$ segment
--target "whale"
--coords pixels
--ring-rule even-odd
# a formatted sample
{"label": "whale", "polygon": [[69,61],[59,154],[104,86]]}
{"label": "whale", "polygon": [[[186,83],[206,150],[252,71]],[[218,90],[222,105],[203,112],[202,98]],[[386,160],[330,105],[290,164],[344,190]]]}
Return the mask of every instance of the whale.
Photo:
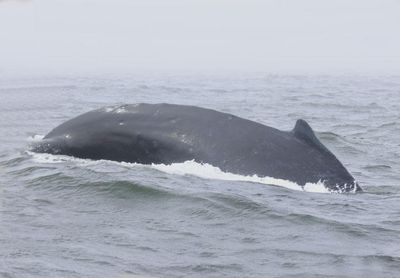
{"label": "whale", "polygon": [[269,177],[291,181],[303,187],[308,183],[322,183],[330,192],[358,192],[363,191],[354,178],[330,150],[321,143],[308,123],[304,119],[299,119],[292,130],[284,131],[227,113],[195,106],[162,103],[156,104],[140,103],[109,106],[90,111],[65,122],[51,130],[44,138],[32,147],[33,152],[72,156],[78,158],[146,164],[168,164],[192,161],[217,167],[222,171],[247,176]]}

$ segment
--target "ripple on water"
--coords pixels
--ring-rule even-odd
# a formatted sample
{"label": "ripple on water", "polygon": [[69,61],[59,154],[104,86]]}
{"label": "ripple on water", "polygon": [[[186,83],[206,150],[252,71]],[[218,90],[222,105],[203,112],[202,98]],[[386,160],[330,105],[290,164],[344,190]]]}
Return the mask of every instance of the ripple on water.
{"label": "ripple on water", "polygon": [[[0,121],[0,210],[1,216],[0,235],[0,277],[117,277],[121,274],[155,277],[314,277],[398,277],[400,250],[399,210],[400,198],[399,174],[400,170],[399,93],[399,79],[392,77],[352,77],[264,75],[260,76],[196,77],[139,77],[112,79],[84,78],[0,81],[1,93],[0,109],[4,121]],[[318,194],[293,190],[280,186],[270,186],[268,181],[251,178],[242,179],[191,163],[167,168],[70,159],[64,157],[34,156],[24,153],[30,143],[42,138],[33,134],[44,134],[57,125],[81,113],[100,107],[121,104],[121,100],[127,103],[150,102],[172,102],[198,105],[232,113],[282,129],[293,129],[293,119],[304,118],[315,128],[317,135],[340,159],[363,186],[363,194]]]}

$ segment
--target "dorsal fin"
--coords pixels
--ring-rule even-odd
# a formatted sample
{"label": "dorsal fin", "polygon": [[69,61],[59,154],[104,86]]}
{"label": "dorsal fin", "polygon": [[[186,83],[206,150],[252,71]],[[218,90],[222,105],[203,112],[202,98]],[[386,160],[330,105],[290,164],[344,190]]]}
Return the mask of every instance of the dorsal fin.
{"label": "dorsal fin", "polygon": [[319,140],[310,126],[306,121],[302,119],[298,119],[292,132],[296,138],[300,139],[308,144],[318,148],[323,151],[330,152]]}

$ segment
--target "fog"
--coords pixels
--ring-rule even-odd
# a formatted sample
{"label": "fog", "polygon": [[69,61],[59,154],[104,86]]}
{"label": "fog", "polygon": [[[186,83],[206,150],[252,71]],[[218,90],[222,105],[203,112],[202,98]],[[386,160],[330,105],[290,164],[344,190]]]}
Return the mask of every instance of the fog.
{"label": "fog", "polygon": [[231,72],[306,73],[349,73],[400,74],[400,0],[333,0],[329,1],[313,0],[272,1],[267,0],[67,0],[0,0],[0,74],[73,73],[124,73],[140,71],[195,72]]}

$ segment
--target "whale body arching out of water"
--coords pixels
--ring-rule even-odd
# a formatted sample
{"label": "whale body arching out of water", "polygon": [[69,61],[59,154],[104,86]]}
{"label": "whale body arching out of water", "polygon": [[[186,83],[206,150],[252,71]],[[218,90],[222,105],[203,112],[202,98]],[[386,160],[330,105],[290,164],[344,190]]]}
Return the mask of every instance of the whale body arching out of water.
{"label": "whale body arching out of water", "polygon": [[88,112],[70,120],[55,128],[33,147],[33,151],[43,153],[60,154],[97,160],[102,159],[147,164],[169,164],[193,160],[199,163],[207,163],[217,167],[223,171],[243,175],[256,175],[260,177],[270,177],[292,181],[302,186],[308,183],[323,182],[326,188],[333,191],[348,192],[362,191],[359,185],[338,159],[318,140],[310,126],[303,120],[298,120],[293,130],[283,131],[252,121],[229,114],[193,106],[166,104],[142,104],[136,104],[107,107]]}

